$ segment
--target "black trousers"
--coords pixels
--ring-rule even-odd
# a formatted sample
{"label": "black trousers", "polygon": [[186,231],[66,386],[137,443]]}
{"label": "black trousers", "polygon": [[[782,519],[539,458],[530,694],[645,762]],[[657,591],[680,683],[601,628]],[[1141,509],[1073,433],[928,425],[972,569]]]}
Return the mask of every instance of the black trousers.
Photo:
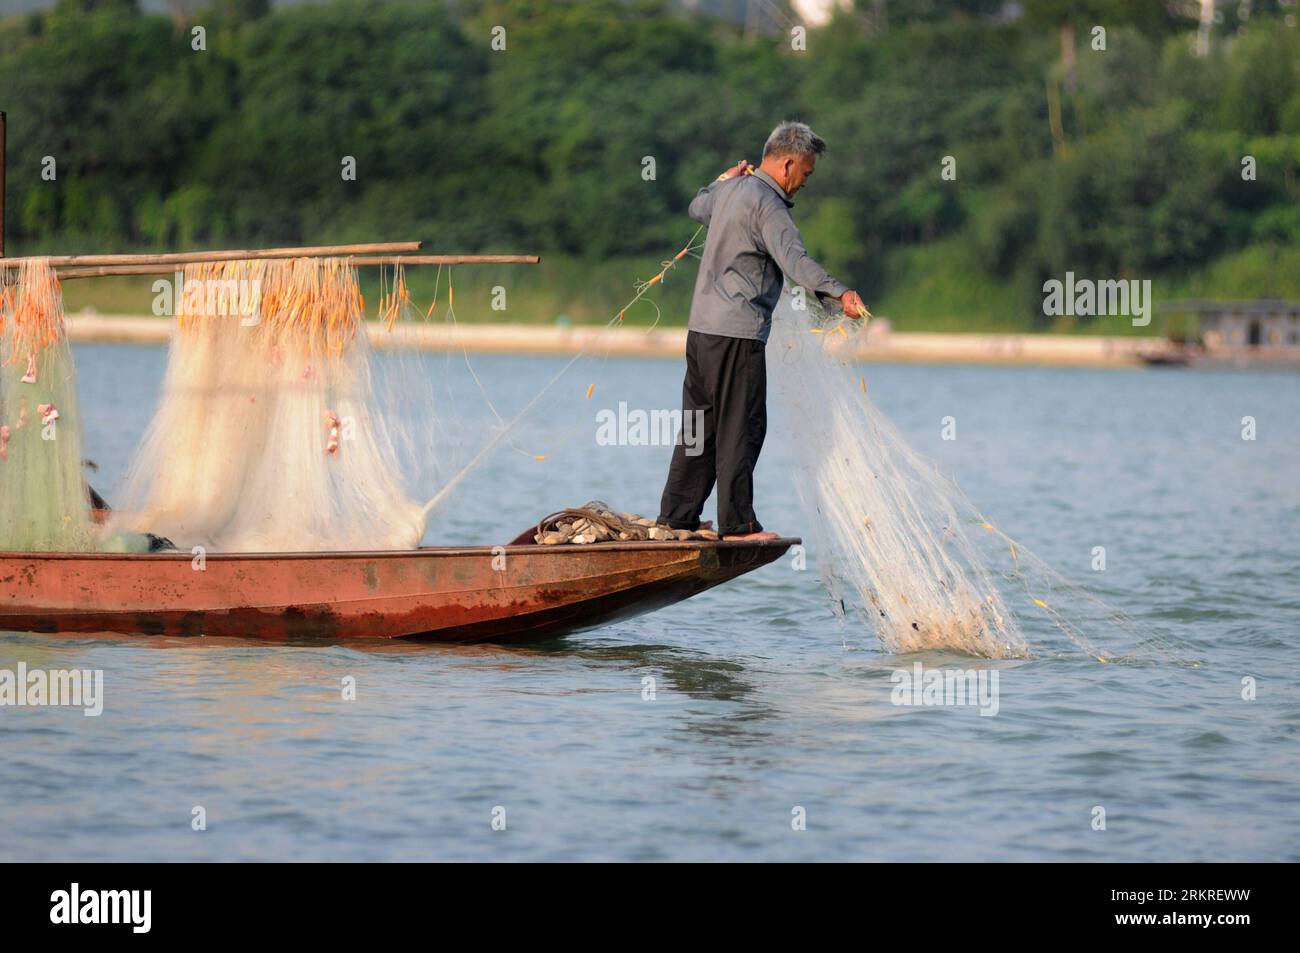
{"label": "black trousers", "polygon": [[687,366],[683,389],[683,434],[675,446],[661,503],[659,521],[677,529],[698,530],[702,509],[716,482],[718,490],[718,531],[724,535],[737,535],[763,531],[753,509],[753,474],[767,431],[765,342],[688,331],[686,352]]}

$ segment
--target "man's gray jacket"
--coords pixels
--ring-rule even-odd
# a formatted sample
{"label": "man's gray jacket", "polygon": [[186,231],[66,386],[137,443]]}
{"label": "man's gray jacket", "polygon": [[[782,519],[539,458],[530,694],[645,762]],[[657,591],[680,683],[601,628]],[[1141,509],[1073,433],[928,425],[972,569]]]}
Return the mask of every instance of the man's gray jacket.
{"label": "man's gray jacket", "polygon": [[761,168],[753,173],[715,182],[701,189],[689,207],[690,217],[709,227],[689,317],[689,328],[697,332],[766,342],[769,337],[772,313],[780,295],[784,279],[817,294],[824,302],[841,297],[849,288],[829,275],[807,252],[790,212],[793,203],[788,194]]}

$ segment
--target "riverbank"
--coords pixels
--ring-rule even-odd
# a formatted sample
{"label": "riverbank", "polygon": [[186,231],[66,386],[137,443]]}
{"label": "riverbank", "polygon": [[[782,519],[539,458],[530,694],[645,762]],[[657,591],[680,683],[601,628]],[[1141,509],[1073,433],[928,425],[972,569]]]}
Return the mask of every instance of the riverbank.
{"label": "riverbank", "polygon": [[[883,321],[874,324],[854,355],[857,360],[905,363],[1018,364],[1072,366],[1139,366],[1143,356],[1166,350],[1167,342],[1152,338],[1025,334],[894,332]],[[685,349],[686,329],[518,324],[432,324],[409,327],[394,335],[373,323],[369,325],[371,343],[377,347],[403,346],[432,351],[464,350],[477,353],[570,355],[584,350],[603,355],[681,357]],[[170,336],[171,322],[150,316],[110,316],[86,312],[68,316],[68,334],[73,342],[122,342],[164,345]]]}

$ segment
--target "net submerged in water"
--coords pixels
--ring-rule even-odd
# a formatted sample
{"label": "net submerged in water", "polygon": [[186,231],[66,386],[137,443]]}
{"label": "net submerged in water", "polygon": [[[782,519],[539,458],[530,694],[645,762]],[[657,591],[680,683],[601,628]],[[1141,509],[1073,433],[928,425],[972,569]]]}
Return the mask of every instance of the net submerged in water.
{"label": "net submerged in water", "polygon": [[795,310],[786,294],[775,318],[769,352],[778,389],[788,407],[798,459],[807,469],[797,484],[827,588],[841,611],[856,606],[888,650],[901,653],[937,648],[954,649],[985,657],[1014,657],[1027,653],[1027,644],[998,589],[958,504],[959,497],[933,464],[914,451],[871,401],[846,359],[856,335],[851,322],[833,320],[813,309]]}
{"label": "net submerged in water", "polygon": [[374,391],[361,294],[355,268],[343,259],[224,261],[187,266],[160,404],[129,471],[114,528],[165,535],[183,548],[201,546],[214,551],[407,550],[420,545],[425,517],[409,496],[390,430],[396,425]]}
{"label": "net submerged in water", "polygon": [[813,303],[796,310],[788,293],[779,304],[769,345],[769,363],[792,425],[796,455],[805,470],[797,485],[823,579],[837,611],[846,618],[856,612],[871,628],[888,652],[954,650],[990,658],[1010,658],[1059,647],[1080,651],[1103,663],[1154,659],[1181,663],[1165,638],[1061,574],[995,526],[932,462],[915,451],[867,396],[865,380],[851,364],[863,327],[860,322],[830,317]]}
{"label": "net submerged in water", "polygon": [[66,334],[61,288],[54,270],[43,260],[27,260],[17,269],[6,270],[0,290],[0,551],[85,551],[95,548],[95,534],[82,469],[82,443],[72,357]]}

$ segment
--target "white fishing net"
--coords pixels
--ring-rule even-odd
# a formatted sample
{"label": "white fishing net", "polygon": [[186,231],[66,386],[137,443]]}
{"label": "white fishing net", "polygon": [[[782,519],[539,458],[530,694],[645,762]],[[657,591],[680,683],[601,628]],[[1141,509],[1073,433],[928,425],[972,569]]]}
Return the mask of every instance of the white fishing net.
{"label": "white fishing net", "polygon": [[[507,420],[468,359],[457,333],[450,270],[443,303],[441,266],[427,311],[414,306],[401,265],[381,270],[378,318],[367,329],[356,271],[345,258],[235,261],[188,266],[159,407],[127,474],[111,528],[117,539],[152,532],[185,549],[200,546],[213,551],[279,551],[413,548],[419,544],[429,518],[502,443],[532,460],[545,460],[514,442],[517,427],[587,350],[583,348]],[[468,399],[482,401],[492,422],[450,432],[445,424],[459,420],[451,390],[452,355],[435,371],[420,349],[436,310],[445,307],[444,324],[473,384]],[[694,239],[655,276],[638,284],[636,296],[608,323],[614,324],[693,249]],[[434,379],[443,381],[453,413],[439,415]],[[385,348],[382,356],[370,353],[368,329]]]}
{"label": "white fishing net", "polygon": [[61,288],[53,270],[44,260],[28,260],[16,269],[5,269],[0,295],[0,551],[86,551],[95,547],[95,535],[87,492],[82,475],[82,442],[72,357],[66,335]]}
{"label": "white fishing net", "polygon": [[787,292],[778,307],[767,352],[773,380],[785,404],[801,472],[796,483],[808,526],[806,531],[835,611],[865,623],[888,652],[903,653],[943,648],[996,659],[1054,650],[1063,635],[1070,646],[1105,662],[1154,655],[1170,657],[1165,641],[1083,588],[1070,582],[1001,531],[933,463],[915,451],[868,397],[865,376],[853,360],[863,329],[862,322],[830,316],[810,302],[797,310]]}
{"label": "white fishing net", "polygon": [[113,528],[164,535],[181,548],[203,547],[212,551],[407,550],[418,546],[424,531],[423,509],[410,498],[394,433],[401,428],[393,407],[376,393],[356,269],[339,258],[235,261],[188,266],[159,407],[128,472]]}

